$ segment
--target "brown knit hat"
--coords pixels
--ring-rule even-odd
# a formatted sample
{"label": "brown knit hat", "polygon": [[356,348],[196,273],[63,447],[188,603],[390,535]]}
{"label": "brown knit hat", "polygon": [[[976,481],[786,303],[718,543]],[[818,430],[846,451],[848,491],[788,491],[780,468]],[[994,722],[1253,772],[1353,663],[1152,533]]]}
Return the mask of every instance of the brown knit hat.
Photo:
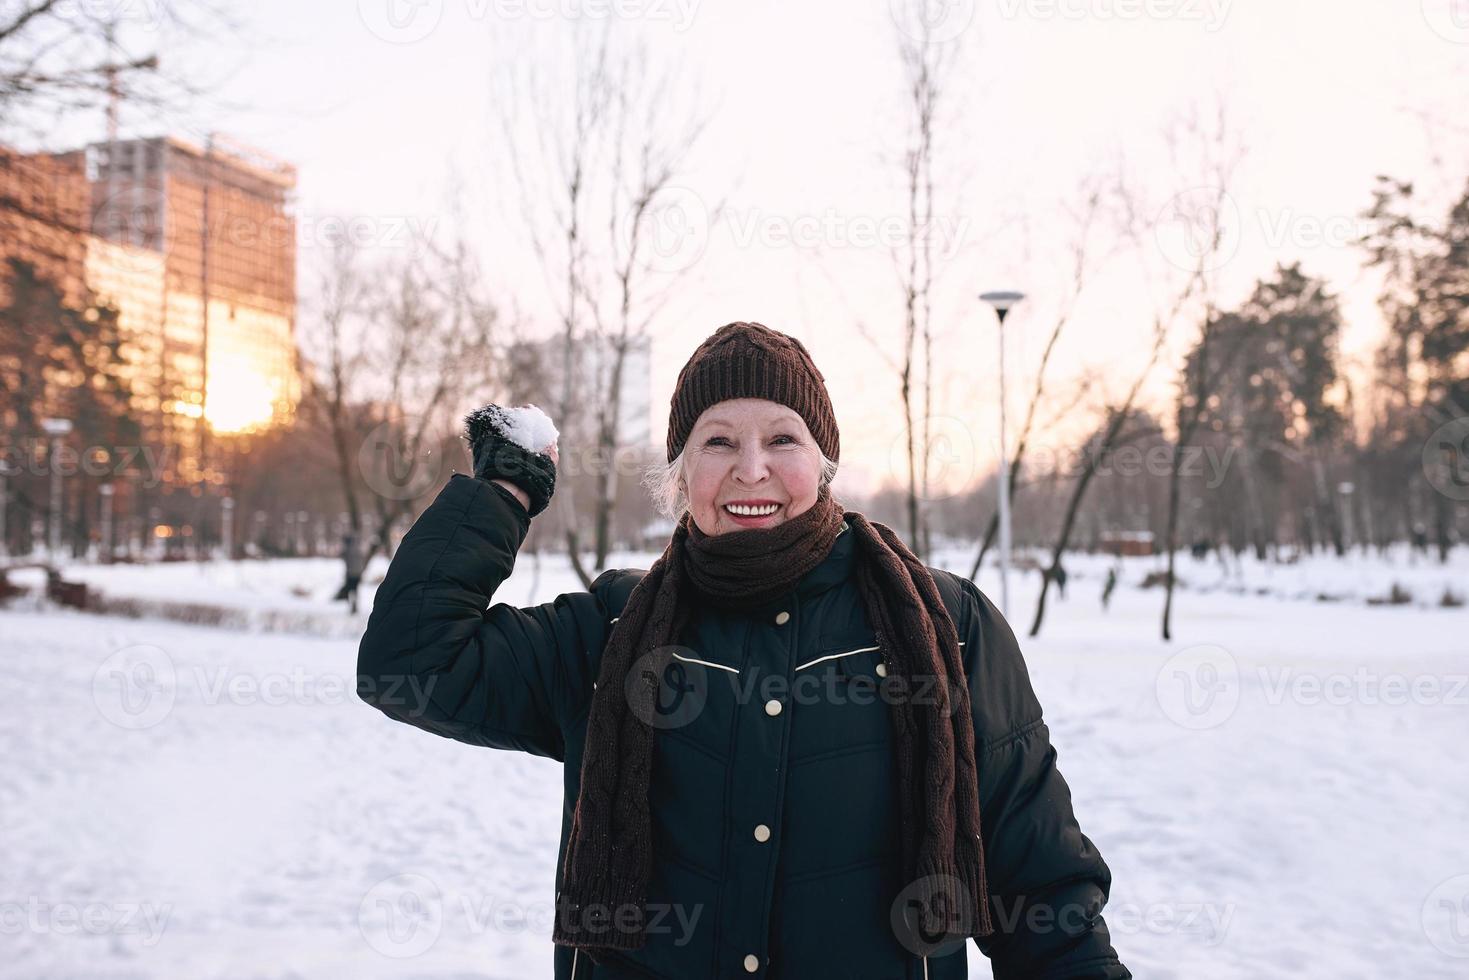
{"label": "brown knit hat", "polygon": [[763,398],[786,406],[801,416],[823,454],[834,462],[839,460],[839,432],[823,378],[801,341],[755,322],[733,322],[718,329],[696,349],[681,371],[672,398],[667,440],[668,461],[676,459],[702,411],[724,400],[738,398]]}

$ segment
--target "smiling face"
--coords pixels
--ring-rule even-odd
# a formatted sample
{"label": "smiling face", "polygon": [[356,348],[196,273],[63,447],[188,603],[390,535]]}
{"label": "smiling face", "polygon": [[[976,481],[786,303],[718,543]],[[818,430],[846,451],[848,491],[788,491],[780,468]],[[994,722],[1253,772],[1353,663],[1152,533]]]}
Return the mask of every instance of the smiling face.
{"label": "smiling face", "polygon": [[[742,398],[722,401],[705,410],[696,421],[685,444],[683,475],[691,516],[701,531],[711,536],[742,529],[773,527],[809,509],[818,497],[822,465],[821,454],[803,419],[788,407],[766,399]],[[758,513],[739,514],[728,509],[733,503],[739,509]]]}

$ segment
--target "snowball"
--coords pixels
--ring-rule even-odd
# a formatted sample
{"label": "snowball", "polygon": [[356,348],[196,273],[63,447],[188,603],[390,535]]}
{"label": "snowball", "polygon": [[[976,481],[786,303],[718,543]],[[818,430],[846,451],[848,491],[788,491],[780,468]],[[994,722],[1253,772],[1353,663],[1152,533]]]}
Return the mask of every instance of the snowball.
{"label": "snowball", "polygon": [[534,405],[502,409],[504,421],[502,431],[503,436],[529,452],[538,453],[544,452],[559,436],[559,432],[550,418],[540,409]]}

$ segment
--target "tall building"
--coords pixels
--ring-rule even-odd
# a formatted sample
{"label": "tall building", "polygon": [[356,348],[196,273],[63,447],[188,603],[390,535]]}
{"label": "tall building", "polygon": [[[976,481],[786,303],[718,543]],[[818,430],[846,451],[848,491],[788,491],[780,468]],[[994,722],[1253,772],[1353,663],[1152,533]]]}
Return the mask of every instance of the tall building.
{"label": "tall building", "polygon": [[[20,392],[20,398],[0,398],[0,453],[41,459],[47,443],[36,429],[42,415],[73,420],[77,434],[69,437],[88,467],[115,461],[119,467],[107,481],[65,481],[61,520],[96,538],[120,521],[111,542],[169,537],[175,528],[183,538],[223,523],[218,498],[244,444],[227,436],[290,421],[301,399],[296,344],[296,229],[293,211],[294,167],[215,136],[202,146],[164,137],[100,143],[62,153],[23,153],[0,144],[0,306],[11,308],[0,344],[0,391]],[[84,443],[109,428],[80,394],[95,380],[67,367],[88,359],[86,324],[97,321],[92,305],[115,309],[131,418],[142,432],[140,446]],[[27,469],[15,478],[31,482],[23,497],[36,524],[48,488]],[[57,299],[79,315],[37,322],[58,314],[44,305]]]}
{"label": "tall building", "polygon": [[296,180],[295,168],[247,148],[214,138],[203,148],[169,136],[94,144],[56,159],[74,167],[78,160],[90,188],[90,222],[85,241],[85,281],[101,301],[117,308],[134,374],[135,404],[146,431],[167,450],[169,482],[222,482],[223,476],[211,454],[211,435],[241,432],[290,420],[301,395],[294,343],[296,239],[291,203]]}
{"label": "tall building", "polygon": [[137,418],[149,442],[165,461],[166,483],[221,482],[222,474],[210,458],[210,437],[289,421],[301,397],[294,336],[296,241],[291,197],[296,181],[295,168],[233,143],[215,139],[202,148],[175,138],[163,137],[97,144],[60,154],[23,154],[0,146],[0,304],[10,299],[6,264],[11,258],[30,264],[76,308],[91,297],[118,310]]}

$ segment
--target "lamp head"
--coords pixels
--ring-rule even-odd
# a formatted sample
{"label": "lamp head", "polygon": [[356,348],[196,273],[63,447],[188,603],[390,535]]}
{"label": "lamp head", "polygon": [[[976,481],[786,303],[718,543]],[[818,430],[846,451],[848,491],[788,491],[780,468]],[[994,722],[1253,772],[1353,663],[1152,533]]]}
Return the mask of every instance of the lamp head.
{"label": "lamp head", "polygon": [[994,308],[1002,317],[1016,304],[1025,298],[1025,294],[1017,291],[993,291],[980,294],[979,298]]}

